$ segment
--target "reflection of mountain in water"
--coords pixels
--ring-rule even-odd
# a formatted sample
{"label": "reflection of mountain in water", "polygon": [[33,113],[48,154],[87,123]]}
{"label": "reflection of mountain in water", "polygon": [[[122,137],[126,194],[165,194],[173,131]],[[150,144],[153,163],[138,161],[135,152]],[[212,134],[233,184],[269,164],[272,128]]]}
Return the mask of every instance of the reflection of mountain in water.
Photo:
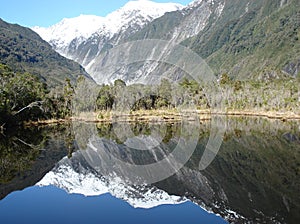
{"label": "reflection of mountain in water", "polygon": [[[180,203],[188,199],[213,212],[219,214],[230,222],[239,223],[298,223],[300,218],[298,212],[300,207],[299,182],[298,174],[299,170],[299,154],[300,150],[299,137],[299,123],[293,122],[270,121],[262,119],[250,118],[252,119],[230,119],[226,122],[228,127],[224,137],[224,142],[216,158],[207,169],[199,172],[199,162],[209,136],[209,123],[201,124],[200,137],[197,148],[187,164],[173,175],[166,179],[150,185],[132,183],[132,172],[119,165],[118,161],[130,164],[149,164],[161,160],[170,154],[178,142],[178,134],[184,137],[184,133],[176,131],[180,126],[172,125],[166,129],[174,136],[153,151],[140,151],[126,147],[122,142],[116,142],[111,126],[97,128],[100,136],[95,136],[91,130],[96,127],[92,124],[83,127],[77,126],[75,130],[86,130],[78,133],[81,138],[77,139],[79,144],[90,146],[85,150],[81,150],[74,153],[71,159],[65,158],[37,184],[41,186],[52,184],[64,189],[71,193],[78,193],[86,195],[98,195],[108,192],[117,197],[125,200],[133,206],[147,208],[167,203],[174,204]],[[103,128],[105,132],[100,132],[99,128]]]}
{"label": "reflection of mountain in water", "polygon": [[75,193],[82,194],[86,196],[94,196],[109,193],[116,197],[124,200],[134,207],[139,208],[149,208],[164,204],[178,204],[186,201],[185,198],[178,196],[170,196],[165,192],[153,186],[141,185],[130,185],[117,176],[104,176],[87,164],[84,157],[80,151],[77,151],[71,159],[65,158],[59,162],[59,164],[40,181],[37,185],[41,186],[54,185],[71,193]]}

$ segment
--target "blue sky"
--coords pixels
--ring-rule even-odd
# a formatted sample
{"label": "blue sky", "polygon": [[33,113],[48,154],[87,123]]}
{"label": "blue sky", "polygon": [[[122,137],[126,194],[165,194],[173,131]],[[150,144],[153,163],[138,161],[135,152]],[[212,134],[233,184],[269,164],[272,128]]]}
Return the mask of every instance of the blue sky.
{"label": "blue sky", "polygon": [[[58,22],[64,18],[69,18],[78,16],[81,14],[90,14],[95,15],[104,16],[113,11],[119,8],[128,2],[128,0],[0,0],[0,18],[8,22],[13,23],[17,23],[23,26],[31,27],[32,26],[42,26],[47,27],[54,24]],[[152,0],[158,2],[173,2],[180,3],[186,5],[193,0]]]}

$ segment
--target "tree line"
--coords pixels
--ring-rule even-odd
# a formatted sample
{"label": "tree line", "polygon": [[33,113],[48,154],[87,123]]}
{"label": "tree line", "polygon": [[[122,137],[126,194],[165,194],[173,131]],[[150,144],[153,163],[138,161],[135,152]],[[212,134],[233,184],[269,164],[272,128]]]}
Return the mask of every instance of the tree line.
{"label": "tree line", "polygon": [[[184,78],[178,82],[171,82],[166,79],[162,79],[159,85],[149,85],[137,84],[127,85],[123,80],[115,80],[113,84],[97,86],[98,85],[89,86],[85,81],[85,77],[79,77],[76,86],[72,86],[71,81],[67,78],[64,84],[51,89],[36,76],[28,73],[16,73],[6,65],[0,64],[0,126],[7,125],[15,125],[29,120],[65,118],[71,116],[72,106],[75,102],[80,111],[107,111],[119,109],[140,110],[172,109],[177,107],[200,109],[214,109],[222,101],[224,104],[222,109],[229,110],[249,110],[290,112],[299,113],[300,103],[300,89],[299,80],[291,78],[287,79],[253,80],[236,80],[232,79],[226,74],[222,74],[215,85],[210,85],[199,83],[192,79]],[[83,91],[79,96],[80,99],[75,99],[76,91]],[[90,97],[93,93],[95,97]]]}
{"label": "tree line", "polygon": [[[252,80],[235,80],[231,78],[226,74],[222,74],[215,86],[202,84],[192,79],[185,78],[176,84],[164,78],[159,85],[149,85],[135,84],[127,86],[122,80],[116,80],[114,85],[102,85],[98,93],[95,110],[110,110],[115,109],[119,105],[130,105],[130,110],[170,109],[179,107],[194,108],[201,110],[217,108],[217,104],[223,102],[223,110],[241,110],[264,111],[289,112],[300,113],[300,86],[299,80],[292,78],[288,79]],[[122,97],[118,96],[123,93]],[[123,100],[127,102],[119,102]]]}

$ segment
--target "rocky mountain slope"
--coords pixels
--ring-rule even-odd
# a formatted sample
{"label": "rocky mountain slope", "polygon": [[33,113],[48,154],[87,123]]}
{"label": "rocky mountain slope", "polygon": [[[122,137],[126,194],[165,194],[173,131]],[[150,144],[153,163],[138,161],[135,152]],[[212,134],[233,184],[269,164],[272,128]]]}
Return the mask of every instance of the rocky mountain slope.
{"label": "rocky mountain slope", "polygon": [[110,47],[117,44],[120,40],[125,38],[136,32],[153,20],[161,16],[166,12],[175,11],[183,8],[183,5],[172,3],[157,3],[146,0],[141,0],[137,1],[130,1],[121,8],[104,17],[89,15],[84,15],[74,18],[64,19],[60,22],[48,28],[38,27],[31,28],[38,33],[45,40],[49,42],[56,51],[65,56],[78,62],[82,65],[85,66],[101,52]]}
{"label": "rocky mountain slope", "polygon": [[300,20],[299,1],[289,0],[277,0],[273,1],[269,0],[256,0],[252,1],[246,0],[196,0],[183,10],[178,12],[173,12],[163,16],[154,21],[130,37],[129,40],[150,39],[154,38],[158,39],[171,40],[189,47],[207,61],[209,65],[214,71],[217,76],[223,73],[229,73],[232,77],[245,78],[281,78],[286,75],[290,77],[295,77],[299,76],[300,60],[300,51],[299,34]]}
{"label": "rocky mountain slope", "polygon": [[[140,63],[120,69],[113,74],[99,74],[104,57],[102,53],[120,44],[130,41],[149,39],[160,39],[169,41],[174,44],[181,44],[193,50],[207,62],[217,76],[226,73],[238,79],[269,79],[294,78],[299,77],[300,59],[299,29],[300,25],[299,14],[299,1],[293,0],[195,0],[186,7],[177,6],[169,7],[156,13],[150,13],[147,17],[143,12],[155,8],[156,4],[149,1],[130,2],[122,8],[104,18],[88,17],[82,16],[74,19],[66,20],[48,29],[38,28],[33,28],[60,53],[78,62],[85,67],[90,74],[99,83],[108,83],[118,78],[122,79],[128,83],[152,83],[151,76],[166,76],[175,80],[184,75],[180,69],[161,63],[154,62]],[[96,26],[87,32],[83,29],[74,38],[66,40],[58,35],[68,36],[65,31],[72,27],[71,23],[80,20],[85,20]],[[111,18],[117,18],[118,23],[113,23]],[[97,24],[105,24],[100,26],[96,32]],[[162,56],[167,54],[162,48]],[[145,4],[145,8],[137,9]],[[70,28],[61,28],[66,26]]]}

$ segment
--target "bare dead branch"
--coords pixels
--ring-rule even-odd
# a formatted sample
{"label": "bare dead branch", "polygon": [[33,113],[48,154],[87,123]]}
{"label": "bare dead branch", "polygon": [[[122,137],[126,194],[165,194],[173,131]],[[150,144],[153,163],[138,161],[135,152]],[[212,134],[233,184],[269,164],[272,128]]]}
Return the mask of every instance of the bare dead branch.
{"label": "bare dead branch", "polygon": [[13,114],[14,116],[18,114],[27,109],[30,109],[34,107],[38,107],[40,110],[44,111],[43,106],[42,108],[43,101],[37,101],[33,102],[26,106],[21,109]]}

